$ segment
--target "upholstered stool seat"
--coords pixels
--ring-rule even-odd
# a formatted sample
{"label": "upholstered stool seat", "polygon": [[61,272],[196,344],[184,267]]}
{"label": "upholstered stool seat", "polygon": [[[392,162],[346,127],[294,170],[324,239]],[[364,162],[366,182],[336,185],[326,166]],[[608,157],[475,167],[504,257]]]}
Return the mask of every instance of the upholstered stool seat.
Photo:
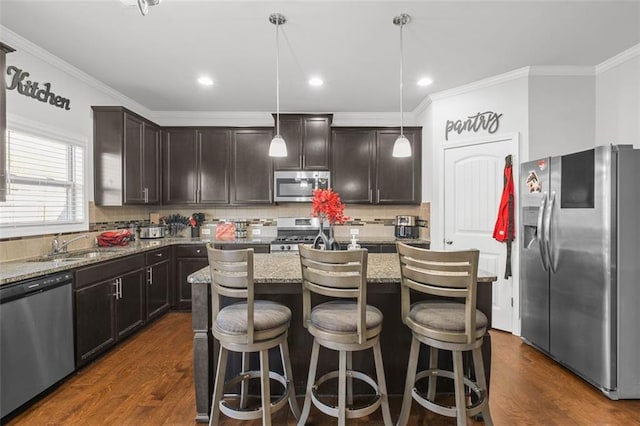
{"label": "upholstered stool seat", "polygon": [[[209,425],[217,425],[221,412],[234,419],[247,420],[262,418],[263,425],[271,425],[271,413],[280,409],[288,402],[295,417],[299,418],[300,414],[296,399],[287,341],[287,336],[292,314],[289,308],[273,301],[254,300],[253,271],[253,249],[223,251],[215,249],[209,244],[208,253],[212,279],[212,335],[218,340],[220,345]],[[242,353],[242,371],[225,383],[227,360],[229,351]],[[252,379],[260,379],[261,407],[248,407],[248,382]],[[284,374],[280,374],[269,369],[269,349],[279,347]],[[232,406],[225,398],[224,389],[240,383],[240,394],[239,407]],[[279,382],[284,392],[273,401],[271,396],[270,379]],[[249,355],[253,352],[259,352],[260,370],[250,370]],[[232,298],[240,298],[245,300],[221,307],[221,296]]]}
{"label": "upholstered stool seat", "polygon": [[[331,251],[317,250],[305,245],[300,245],[299,249],[302,272],[303,288],[303,324],[314,338],[308,376],[304,406],[298,424],[302,425],[306,422],[312,404],[325,414],[337,418],[339,425],[344,425],[347,419],[366,416],[381,408],[385,425],[391,425],[391,420],[379,339],[382,328],[383,314],[378,308],[366,304],[366,277],[368,252],[364,249],[345,251]],[[339,370],[327,372],[316,379],[316,374],[320,346],[339,352]],[[375,380],[367,374],[353,369],[352,352],[373,349],[376,374]],[[369,404],[356,407],[353,402],[353,379],[367,384],[376,393]],[[324,383],[334,379],[338,381],[337,406],[324,400],[318,391]],[[315,304],[312,309],[312,292],[332,299],[329,301]]]}
{"label": "upholstered stool seat", "polygon": [[[475,250],[459,251],[436,251],[421,249],[397,243],[401,273],[401,308],[403,321],[412,332],[412,338],[402,408],[398,422],[399,426],[407,425],[412,399],[422,406],[438,414],[457,418],[457,425],[466,425],[466,417],[481,414],[485,423],[491,425],[492,421],[489,408],[488,392],[482,359],[481,346],[489,324],[486,315],[476,309],[477,272],[479,252]],[[454,380],[455,406],[451,408],[436,401],[436,389],[438,376]],[[417,367],[420,344],[430,346],[429,369],[417,372]],[[438,369],[438,350],[452,351],[453,371]],[[466,351],[472,351],[475,379],[464,376],[462,354]],[[439,299],[410,303],[412,293],[431,294]],[[426,395],[417,390],[415,383],[423,379],[428,379],[428,387]],[[467,402],[466,385],[475,396]]]}

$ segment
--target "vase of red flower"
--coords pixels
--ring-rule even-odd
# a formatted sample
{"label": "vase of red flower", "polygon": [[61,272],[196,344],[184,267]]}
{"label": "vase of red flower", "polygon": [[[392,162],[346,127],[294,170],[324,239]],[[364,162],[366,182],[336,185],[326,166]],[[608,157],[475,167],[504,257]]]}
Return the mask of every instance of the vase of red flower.
{"label": "vase of red flower", "polygon": [[[319,217],[319,234],[315,239],[313,244],[314,248],[321,248],[327,250],[339,250],[340,246],[335,240],[333,236],[333,225],[338,224],[343,224],[350,218],[344,215],[345,205],[341,202],[339,194],[330,189],[317,189],[313,191],[312,206],[312,217]],[[328,236],[324,231],[325,222],[329,224],[329,229]]]}

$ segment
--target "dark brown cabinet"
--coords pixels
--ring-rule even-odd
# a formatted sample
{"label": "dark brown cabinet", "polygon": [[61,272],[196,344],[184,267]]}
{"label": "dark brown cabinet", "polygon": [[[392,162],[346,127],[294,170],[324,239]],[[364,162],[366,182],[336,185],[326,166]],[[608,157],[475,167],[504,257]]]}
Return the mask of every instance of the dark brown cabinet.
{"label": "dark brown cabinet", "polygon": [[269,147],[273,134],[273,128],[254,128],[250,129],[235,129],[232,133],[231,168],[230,190],[231,195],[230,200],[231,204],[271,204],[273,197],[273,163],[272,158],[268,156]]}
{"label": "dark brown cabinet", "polygon": [[287,157],[274,159],[274,170],[329,170],[329,160],[332,114],[321,115],[309,114],[280,114],[280,132],[286,143],[288,153]]}
{"label": "dark brown cabinet", "polygon": [[78,269],[75,274],[74,288],[76,319],[76,365],[83,365],[122,338],[130,334],[142,326],[145,321],[144,264],[145,260],[144,255],[135,255],[124,258],[108,261]]}
{"label": "dark brown cabinet", "polygon": [[170,309],[169,291],[171,268],[171,248],[167,247],[162,249],[152,251],[145,254],[146,272],[146,320],[150,320],[160,316]]}
{"label": "dark brown cabinet", "polygon": [[94,126],[94,192],[96,205],[111,206],[142,204],[160,204],[160,176],[161,170],[160,151],[161,131],[157,125],[122,107],[110,107],[93,106]]}
{"label": "dark brown cabinet", "polygon": [[199,245],[182,245],[176,246],[176,260],[175,264],[176,268],[176,282],[175,309],[186,310],[191,310],[191,284],[187,282],[187,277],[192,273],[208,265],[208,260],[206,246],[198,244]]}
{"label": "dark brown cabinet", "polygon": [[231,130],[226,128],[167,128],[164,133],[163,146],[164,169],[163,178],[163,195],[162,199],[164,204],[229,204],[229,191]]}
{"label": "dark brown cabinet", "polygon": [[343,202],[348,203],[391,204],[419,204],[421,200],[421,128],[405,128],[404,133],[412,145],[412,157],[396,158],[392,156],[393,145],[399,134],[399,129],[361,128],[334,128],[332,132],[331,152],[332,156],[332,186],[340,195]]}

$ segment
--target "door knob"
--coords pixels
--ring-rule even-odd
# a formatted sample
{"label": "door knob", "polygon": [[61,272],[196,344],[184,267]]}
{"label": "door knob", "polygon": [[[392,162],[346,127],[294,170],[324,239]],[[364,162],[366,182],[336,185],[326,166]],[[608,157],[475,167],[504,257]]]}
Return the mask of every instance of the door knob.
{"label": "door knob", "polygon": [[449,245],[453,244],[453,241],[451,240],[446,240],[445,238],[445,244]]}

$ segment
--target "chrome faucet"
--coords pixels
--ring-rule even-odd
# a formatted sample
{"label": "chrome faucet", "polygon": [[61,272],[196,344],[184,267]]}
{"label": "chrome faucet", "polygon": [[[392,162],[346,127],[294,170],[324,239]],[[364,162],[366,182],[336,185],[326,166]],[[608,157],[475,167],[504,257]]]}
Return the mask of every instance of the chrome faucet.
{"label": "chrome faucet", "polygon": [[52,254],[66,253],[69,244],[77,240],[87,238],[89,237],[86,234],[75,237],[68,241],[64,240],[60,244],[59,239],[62,234],[57,234],[54,238],[52,245]]}

